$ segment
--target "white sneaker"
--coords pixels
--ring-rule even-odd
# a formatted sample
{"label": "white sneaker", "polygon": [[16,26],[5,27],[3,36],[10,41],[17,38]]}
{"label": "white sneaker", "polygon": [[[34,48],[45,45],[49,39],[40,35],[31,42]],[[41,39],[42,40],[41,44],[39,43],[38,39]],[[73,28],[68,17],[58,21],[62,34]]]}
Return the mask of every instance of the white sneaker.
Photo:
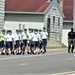
{"label": "white sneaker", "polygon": [[16,53],[16,50],[14,50],[14,53]]}
{"label": "white sneaker", "polygon": [[5,53],[5,50],[1,51],[4,53]]}
{"label": "white sneaker", "polygon": [[39,55],[41,51],[39,48],[37,52]]}
{"label": "white sneaker", "polygon": [[11,51],[9,51],[9,54],[11,54]]}
{"label": "white sneaker", "polygon": [[1,54],[2,54],[1,50],[0,53]]}
{"label": "white sneaker", "polygon": [[40,49],[38,49],[38,53],[40,53]]}
{"label": "white sneaker", "polygon": [[34,54],[37,54],[37,51],[35,49]]}
{"label": "white sneaker", "polygon": [[19,53],[21,53],[21,50],[19,50]]}
{"label": "white sneaker", "polygon": [[29,50],[29,53],[31,53],[31,50]]}

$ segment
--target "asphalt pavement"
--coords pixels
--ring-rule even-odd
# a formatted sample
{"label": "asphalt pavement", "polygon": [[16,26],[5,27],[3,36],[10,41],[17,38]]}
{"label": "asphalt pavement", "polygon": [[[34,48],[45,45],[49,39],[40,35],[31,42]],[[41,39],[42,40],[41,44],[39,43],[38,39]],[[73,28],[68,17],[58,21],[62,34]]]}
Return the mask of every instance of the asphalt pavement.
{"label": "asphalt pavement", "polygon": [[75,71],[75,52],[73,53],[67,53],[67,50],[59,50],[55,51],[57,50],[51,51],[52,50],[48,51],[46,52],[48,53],[36,55],[30,55],[24,54],[26,55],[7,55],[9,56],[5,55],[0,55],[0,75],[5,74],[25,74],[23,75],[27,74],[25,75],[30,74],[42,74],[57,75],[69,75],[73,73],[74,75]]}

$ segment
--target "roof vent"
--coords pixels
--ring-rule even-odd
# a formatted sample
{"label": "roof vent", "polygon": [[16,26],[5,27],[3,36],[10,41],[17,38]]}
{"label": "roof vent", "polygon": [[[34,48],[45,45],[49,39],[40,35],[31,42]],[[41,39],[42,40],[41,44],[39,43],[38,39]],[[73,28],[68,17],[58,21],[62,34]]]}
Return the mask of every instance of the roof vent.
{"label": "roof vent", "polygon": [[49,2],[50,2],[50,0],[46,1]]}

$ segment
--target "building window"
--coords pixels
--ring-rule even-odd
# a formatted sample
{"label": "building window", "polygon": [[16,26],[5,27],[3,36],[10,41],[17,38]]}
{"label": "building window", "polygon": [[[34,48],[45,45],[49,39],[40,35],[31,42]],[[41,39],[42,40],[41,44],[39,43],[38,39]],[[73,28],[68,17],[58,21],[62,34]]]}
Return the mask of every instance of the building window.
{"label": "building window", "polygon": [[60,17],[58,17],[58,26],[60,26]]}
{"label": "building window", "polygon": [[52,8],[54,10],[56,10],[57,6],[56,3],[53,3]]}
{"label": "building window", "polygon": [[53,16],[53,27],[54,29],[55,21],[55,16]]}

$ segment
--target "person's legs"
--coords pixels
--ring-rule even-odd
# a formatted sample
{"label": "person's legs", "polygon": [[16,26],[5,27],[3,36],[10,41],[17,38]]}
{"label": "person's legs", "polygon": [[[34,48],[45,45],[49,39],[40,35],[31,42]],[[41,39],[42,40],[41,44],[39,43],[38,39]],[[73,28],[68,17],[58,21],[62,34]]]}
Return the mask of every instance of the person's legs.
{"label": "person's legs", "polygon": [[68,39],[68,53],[70,53],[71,45],[71,39]]}
{"label": "person's legs", "polygon": [[25,51],[27,44],[27,40],[23,40],[23,44],[22,49],[24,55]]}
{"label": "person's legs", "polygon": [[72,42],[72,47],[71,51],[73,54],[74,46],[74,40],[72,40],[71,44]]}
{"label": "person's legs", "polygon": [[45,46],[44,44],[44,52],[46,52],[47,40],[45,38],[44,42]]}
{"label": "person's legs", "polygon": [[11,42],[9,42],[11,41],[7,42],[7,49],[6,54],[8,54],[6,55],[11,54]]}

